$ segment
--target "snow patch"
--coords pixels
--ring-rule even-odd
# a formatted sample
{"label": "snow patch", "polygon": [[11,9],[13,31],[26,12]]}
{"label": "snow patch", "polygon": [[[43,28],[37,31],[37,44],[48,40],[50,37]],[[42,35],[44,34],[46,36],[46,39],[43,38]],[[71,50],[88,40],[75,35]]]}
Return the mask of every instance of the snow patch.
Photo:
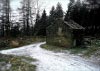
{"label": "snow patch", "polygon": [[100,68],[98,67],[96,67],[90,64],[84,60],[76,56],[68,54],[62,53],[55,53],[51,51],[47,51],[47,50],[41,48],[40,45],[45,44],[45,42],[41,43],[38,43],[26,46],[25,46],[18,48],[8,50],[4,50],[0,51],[0,53],[4,54],[8,54],[9,56],[9,54],[13,55],[24,56],[22,55],[27,56],[29,56],[33,58],[36,58],[38,61],[35,63],[33,62],[32,64],[36,64],[37,66],[37,71],[100,71]]}

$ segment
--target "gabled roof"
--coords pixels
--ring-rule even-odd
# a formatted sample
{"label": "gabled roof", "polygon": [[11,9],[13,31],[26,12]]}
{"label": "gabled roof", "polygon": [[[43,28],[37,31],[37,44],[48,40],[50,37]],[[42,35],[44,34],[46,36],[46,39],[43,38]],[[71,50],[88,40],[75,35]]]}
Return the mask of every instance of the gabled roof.
{"label": "gabled roof", "polygon": [[64,23],[70,27],[72,29],[86,29],[72,20],[69,21],[64,21]]}

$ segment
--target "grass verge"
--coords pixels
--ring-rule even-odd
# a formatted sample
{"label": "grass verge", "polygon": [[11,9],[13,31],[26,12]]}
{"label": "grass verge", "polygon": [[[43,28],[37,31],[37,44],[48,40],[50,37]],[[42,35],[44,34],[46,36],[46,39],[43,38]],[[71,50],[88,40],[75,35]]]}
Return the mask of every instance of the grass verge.
{"label": "grass verge", "polygon": [[90,45],[92,46],[87,48],[79,47],[67,48],[55,46],[44,44],[42,45],[41,46],[41,47],[47,50],[53,51],[56,52],[62,52],[66,51],[71,53],[72,54],[81,54],[83,56],[88,57],[95,56],[93,57],[98,57],[99,59],[100,55],[100,47],[96,45],[97,46],[93,45]]}
{"label": "grass verge", "polygon": [[67,50],[65,49],[67,48],[61,47],[50,45],[44,44],[42,45],[41,46],[41,47],[47,50],[56,51],[54,52],[59,52],[63,50]]}
{"label": "grass verge", "polygon": [[100,47],[93,46],[89,48],[88,48],[84,54],[84,56],[91,57],[93,55],[97,57],[98,55],[100,58]]}
{"label": "grass verge", "polygon": [[[35,61],[35,59],[33,59],[26,57],[19,57],[15,56],[7,55],[0,54],[0,58],[1,56],[0,61],[0,71],[35,71],[36,67],[35,65],[32,65],[29,63]],[[7,66],[8,65],[10,66]]]}
{"label": "grass verge", "polygon": [[42,47],[42,48],[56,52],[60,52],[68,50],[66,51],[68,51],[72,54],[76,54],[83,53],[84,50],[85,52],[86,48],[75,47],[71,48],[62,47],[54,46],[46,44],[44,44],[40,46]]}

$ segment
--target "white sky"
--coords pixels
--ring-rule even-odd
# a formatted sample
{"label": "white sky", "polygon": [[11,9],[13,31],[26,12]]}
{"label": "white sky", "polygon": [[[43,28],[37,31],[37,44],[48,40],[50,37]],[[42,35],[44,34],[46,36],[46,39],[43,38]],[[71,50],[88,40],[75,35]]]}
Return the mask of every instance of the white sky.
{"label": "white sky", "polygon": [[45,8],[48,14],[49,12],[50,11],[52,6],[53,6],[57,7],[56,6],[59,1],[62,5],[64,11],[66,12],[69,1],[70,0],[40,0],[41,2],[39,3],[43,3],[44,10]]}
{"label": "white sky", "polygon": [[[69,1],[70,0],[40,0],[39,3],[40,5],[41,3],[41,8],[46,10],[47,12],[47,14],[49,14],[49,10],[50,11],[52,6],[53,6],[57,7],[56,6],[59,1],[62,5],[64,12],[66,12]],[[19,6],[20,8],[20,1],[22,0],[12,0],[11,6],[14,6],[12,7],[15,11]]]}
{"label": "white sky", "polygon": [[[69,1],[70,0],[39,0],[39,4],[41,7],[41,12],[39,13],[42,13],[45,8],[47,15],[49,15],[49,11],[51,10],[52,6],[55,6],[56,8],[57,3],[60,2],[62,6],[64,12],[68,11],[67,10],[68,5]],[[21,6],[21,3],[19,3],[23,0],[11,0],[12,13],[13,14],[11,15],[15,17],[12,17],[12,19],[18,21],[20,16],[21,16],[18,10],[18,8],[22,7]],[[35,19],[35,16],[33,16],[34,18],[32,19]]]}
{"label": "white sky", "polygon": [[20,1],[22,0],[12,0],[11,3],[12,8],[15,10],[19,7],[20,7]]}

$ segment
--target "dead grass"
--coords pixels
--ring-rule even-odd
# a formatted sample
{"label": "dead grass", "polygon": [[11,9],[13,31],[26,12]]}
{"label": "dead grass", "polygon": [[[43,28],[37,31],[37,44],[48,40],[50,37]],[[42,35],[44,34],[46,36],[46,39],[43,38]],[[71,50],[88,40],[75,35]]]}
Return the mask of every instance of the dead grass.
{"label": "dead grass", "polygon": [[15,48],[20,47],[25,45],[32,44],[37,42],[41,42],[45,41],[45,37],[35,37],[31,36],[29,37],[25,37],[11,38],[1,38],[0,41],[1,42],[0,45],[0,50],[12,48]]}

